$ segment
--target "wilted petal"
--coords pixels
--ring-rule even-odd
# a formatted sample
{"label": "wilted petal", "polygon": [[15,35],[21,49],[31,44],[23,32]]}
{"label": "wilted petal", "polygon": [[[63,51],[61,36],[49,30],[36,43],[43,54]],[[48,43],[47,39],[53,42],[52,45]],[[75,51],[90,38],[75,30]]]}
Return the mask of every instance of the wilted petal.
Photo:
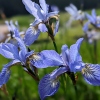
{"label": "wilted petal", "polygon": [[38,29],[42,32],[47,32],[48,30],[46,26],[44,26],[46,25],[41,23],[38,25]]}
{"label": "wilted petal", "polygon": [[28,29],[25,34],[24,41],[24,43],[28,46],[30,46],[33,42],[34,44],[35,39],[36,41],[40,33],[40,31],[38,29],[37,31],[31,27],[29,28]]}
{"label": "wilted petal", "polygon": [[96,64],[85,64],[84,68],[82,70],[82,74],[86,82],[92,85],[98,85],[96,86],[100,85],[100,65]]}
{"label": "wilted petal", "polygon": [[40,80],[38,88],[39,89],[39,93],[41,100],[44,100],[47,96],[51,96],[55,94],[57,91],[59,87],[59,82],[57,80],[53,80],[51,79],[49,74],[46,75]]}
{"label": "wilted petal", "polygon": [[2,70],[0,74],[0,87],[5,84],[6,84],[6,83],[8,80],[10,76],[10,67],[17,63],[21,63],[20,62],[19,60],[12,60],[12,61],[5,65]]}
{"label": "wilted petal", "polygon": [[56,51],[52,50],[45,50],[41,52],[40,52],[38,56],[39,56],[39,59],[33,64],[38,68],[45,68],[49,66],[58,66],[63,65],[63,62],[60,56]]}
{"label": "wilted petal", "polygon": [[54,35],[56,35],[57,31],[58,33],[59,25],[59,19],[56,23],[56,25],[54,31]]}
{"label": "wilted petal", "polygon": [[18,48],[12,44],[8,43],[4,43],[0,44],[0,54],[9,59],[18,59],[19,58],[18,55]]}

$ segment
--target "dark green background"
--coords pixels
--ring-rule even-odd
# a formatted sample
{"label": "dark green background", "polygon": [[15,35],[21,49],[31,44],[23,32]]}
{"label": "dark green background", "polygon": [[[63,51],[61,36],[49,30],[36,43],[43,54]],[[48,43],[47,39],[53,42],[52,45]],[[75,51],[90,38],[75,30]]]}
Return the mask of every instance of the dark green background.
{"label": "dark green background", "polygon": [[[80,9],[82,4],[83,6],[84,11],[85,9],[98,8],[100,7],[100,0],[46,0],[47,3],[51,5],[56,5],[61,9],[59,10],[64,11],[64,7],[70,5],[68,4],[72,3],[78,7],[78,9]],[[9,17],[15,15],[24,14],[28,14],[28,13],[25,9],[23,3],[22,5],[22,0],[0,0],[0,9],[2,9],[6,16]],[[38,3],[38,0],[32,0],[34,1]]]}

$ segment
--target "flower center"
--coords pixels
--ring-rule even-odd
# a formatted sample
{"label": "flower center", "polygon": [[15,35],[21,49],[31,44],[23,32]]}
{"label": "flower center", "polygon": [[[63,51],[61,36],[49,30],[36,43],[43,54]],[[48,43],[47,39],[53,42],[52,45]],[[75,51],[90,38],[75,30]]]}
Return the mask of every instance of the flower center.
{"label": "flower center", "polygon": [[91,74],[92,73],[92,69],[90,65],[88,64],[86,64],[84,68],[82,70],[82,74]]}
{"label": "flower center", "polygon": [[40,60],[40,56],[36,55],[38,54],[34,54],[28,59],[36,61],[39,60]]}

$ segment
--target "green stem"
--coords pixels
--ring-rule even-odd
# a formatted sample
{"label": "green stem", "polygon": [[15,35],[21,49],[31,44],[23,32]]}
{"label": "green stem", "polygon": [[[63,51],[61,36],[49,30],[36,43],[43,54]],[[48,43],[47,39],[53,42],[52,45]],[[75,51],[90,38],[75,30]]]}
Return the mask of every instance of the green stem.
{"label": "green stem", "polygon": [[58,51],[57,46],[55,40],[52,27],[50,25],[46,24],[46,26],[48,30],[48,32],[47,32],[51,39],[53,43],[54,47],[57,53]]}
{"label": "green stem", "polygon": [[65,97],[66,100],[67,96],[66,93],[67,95],[66,89],[67,91],[66,87],[65,78],[64,74],[62,74],[61,77],[62,86]]}
{"label": "green stem", "polygon": [[58,52],[57,46],[55,41],[53,41],[54,49],[55,47],[56,52]]}
{"label": "green stem", "polygon": [[94,40],[94,63],[97,63],[97,42],[98,41]]}

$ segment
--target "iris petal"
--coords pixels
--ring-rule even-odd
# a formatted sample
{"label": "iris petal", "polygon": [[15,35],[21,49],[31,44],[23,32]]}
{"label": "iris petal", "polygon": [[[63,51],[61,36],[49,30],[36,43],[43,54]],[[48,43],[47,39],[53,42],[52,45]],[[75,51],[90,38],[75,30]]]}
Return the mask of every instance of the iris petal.
{"label": "iris petal", "polygon": [[92,16],[87,13],[86,12],[86,16],[91,23],[95,24],[95,20]]}
{"label": "iris petal", "polygon": [[40,6],[34,2],[33,2],[30,0],[22,0],[23,4],[24,4],[27,11],[34,16],[35,16],[35,18],[39,19],[37,20],[43,19],[43,15],[42,15]]}
{"label": "iris petal", "polygon": [[48,30],[46,26],[44,26],[46,25],[41,23],[38,25],[38,29],[42,32],[47,32]]}
{"label": "iris petal", "polygon": [[49,74],[46,75],[40,80],[38,88],[39,89],[39,93],[41,100],[44,100],[47,96],[51,96],[55,94],[57,91],[59,87],[59,82],[57,80],[53,80],[51,79]]}
{"label": "iris petal", "polygon": [[55,18],[58,18],[58,16],[57,16],[59,12],[60,11],[53,11],[55,12],[51,12],[47,14],[47,20],[51,17],[55,16]]}
{"label": "iris petal", "polygon": [[63,62],[60,56],[56,51],[52,50],[43,50],[43,51],[38,54],[40,55],[38,55],[40,59],[38,59],[37,62],[36,60],[34,65],[38,68],[45,68],[49,66],[58,66],[63,65]]}
{"label": "iris petal", "polygon": [[56,35],[57,31],[58,33],[59,25],[59,19],[56,23],[56,25],[54,31],[54,35]]}
{"label": "iris petal", "polygon": [[18,55],[18,51],[17,47],[12,44],[8,43],[3,43],[1,44],[0,45],[0,54],[9,59],[18,59],[19,58]]}
{"label": "iris petal", "polygon": [[81,55],[79,53],[80,46],[83,40],[83,38],[79,38],[81,39],[78,39],[76,43],[70,46],[70,51],[69,49],[70,57],[70,62],[78,61],[82,61]]}
{"label": "iris petal", "polygon": [[40,33],[40,31],[38,30],[36,30],[31,27],[27,29],[24,39],[24,43],[28,46],[30,46],[33,42],[34,44],[35,39],[36,41]]}
{"label": "iris petal", "polygon": [[48,8],[46,3],[45,0],[39,0],[40,5],[46,15],[48,12]]}
{"label": "iris petal", "polygon": [[65,7],[65,10],[72,16],[76,16],[76,15],[77,11],[76,13],[71,7]]}
{"label": "iris petal", "polygon": [[85,66],[82,70],[82,74],[85,80],[88,84],[95,85],[95,86],[98,85],[96,86],[100,85],[100,65],[96,64],[85,64]]}
{"label": "iris petal", "polygon": [[94,8],[92,11],[92,16],[96,22],[96,12]]}
{"label": "iris petal", "polygon": [[75,5],[71,4],[70,3],[70,7],[76,12],[78,11]]}
{"label": "iris petal", "polygon": [[67,45],[63,45],[61,49],[62,51],[61,55],[64,63],[66,64],[64,65],[68,65],[69,61],[69,50]]}
{"label": "iris petal", "polygon": [[10,67],[15,64],[17,63],[21,63],[20,62],[19,60],[12,60],[12,61],[5,65],[2,70],[0,74],[0,87],[5,84],[7,84],[5,83],[9,80],[10,74]]}

